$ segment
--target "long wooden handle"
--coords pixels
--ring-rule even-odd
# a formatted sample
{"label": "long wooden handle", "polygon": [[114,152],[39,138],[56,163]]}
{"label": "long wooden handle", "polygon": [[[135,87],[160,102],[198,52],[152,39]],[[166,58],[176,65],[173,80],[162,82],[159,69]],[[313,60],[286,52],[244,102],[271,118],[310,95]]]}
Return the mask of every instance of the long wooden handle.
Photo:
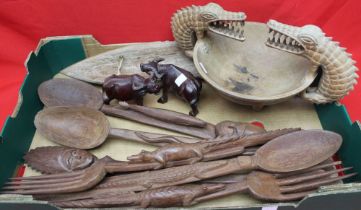
{"label": "long wooden handle", "polygon": [[128,109],[126,110],[107,105],[102,105],[101,111],[106,114],[112,116],[119,117],[134,121],[153,126],[167,129],[173,131],[185,134],[204,139],[211,139],[215,138],[215,126],[211,124],[207,123],[207,125],[203,128],[194,127],[190,126],[180,125],[160,120],[143,114],[133,110]]}
{"label": "long wooden handle", "polygon": [[173,111],[157,108],[148,107],[130,104],[126,102],[119,102],[119,106],[116,106],[123,109],[130,109],[138,112],[153,118],[172,123],[180,125],[191,126],[196,127],[203,128],[207,126],[207,122],[204,121],[194,117],[181,113]]}
{"label": "long wooden handle", "polygon": [[[258,167],[254,162],[252,156],[241,156],[231,159],[222,160],[207,162],[199,162],[194,164],[175,167],[158,170],[134,173],[130,176],[113,176],[110,183],[104,181],[96,187],[98,188],[109,187],[109,183],[113,187],[118,187],[125,191],[142,191],[148,189],[184,184],[221,176],[241,171],[249,171]],[[107,170],[108,172],[108,165]]]}
{"label": "long wooden handle", "polygon": [[179,136],[175,136],[166,134],[162,134],[146,132],[130,130],[127,129],[111,128],[109,133],[109,137],[115,137],[124,139],[131,140],[156,146],[164,146],[171,143],[197,143],[197,142],[201,141],[201,139],[188,137]]}

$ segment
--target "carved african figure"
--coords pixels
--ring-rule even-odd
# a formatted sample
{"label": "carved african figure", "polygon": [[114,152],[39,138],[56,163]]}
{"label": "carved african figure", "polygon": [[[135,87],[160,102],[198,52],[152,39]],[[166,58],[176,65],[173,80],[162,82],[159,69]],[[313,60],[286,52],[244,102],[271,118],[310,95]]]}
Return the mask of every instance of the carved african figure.
{"label": "carved african figure", "polygon": [[200,78],[196,78],[189,72],[179,67],[175,66],[171,64],[158,64],[165,59],[159,58],[144,64],[140,64],[141,71],[145,72],[150,75],[152,79],[160,80],[162,84],[163,94],[158,101],[160,103],[166,103],[168,99],[168,90],[173,90],[180,96],[189,103],[192,109],[188,114],[195,117],[198,113],[197,104],[199,100],[200,94],[202,87],[202,83]]}
{"label": "carved african figure", "polygon": [[345,48],[340,47],[338,42],[332,41],[332,37],[326,37],[322,30],[318,27],[314,25],[306,25],[302,27],[297,27],[284,24],[271,19],[267,24],[270,29],[269,32],[270,37],[265,44],[274,48],[306,57],[308,59],[316,65],[322,67],[322,75],[319,82],[318,87],[309,87],[303,94],[304,98],[314,103],[327,103],[340,100],[349,93],[357,82],[358,75],[356,74],[357,68],[354,64],[357,63],[351,59],[351,54],[347,53]]}
{"label": "carved african figure", "polygon": [[[92,165],[97,158],[90,153],[84,150],[71,148],[67,147],[39,147],[29,151],[24,157],[25,162],[35,169],[43,173],[47,173],[49,174],[66,172],[75,171],[79,170],[84,169]],[[46,158],[46,161],[43,159]]]}
{"label": "carved african figure", "polygon": [[158,93],[160,90],[160,86],[156,84],[156,82],[151,78],[146,79],[139,75],[135,74],[133,75],[113,75],[106,78],[103,84],[103,99],[105,104],[109,104],[112,99],[117,99],[121,101],[135,100],[138,105],[143,105],[143,98],[146,93]]}
{"label": "carved african figure", "polygon": [[242,26],[243,28],[246,15],[242,12],[232,12],[226,11],[219,5],[214,3],[210,3],[204,6],[194,6],[187,7],[177,11],[173,16],[171,22],[171,26],[174,37],[179,47],[183,49],[188,56],[192,57],[192,51],[197,39],[202,39],[207,29],[215,33],[231,38],[242,41],[244,40]]}

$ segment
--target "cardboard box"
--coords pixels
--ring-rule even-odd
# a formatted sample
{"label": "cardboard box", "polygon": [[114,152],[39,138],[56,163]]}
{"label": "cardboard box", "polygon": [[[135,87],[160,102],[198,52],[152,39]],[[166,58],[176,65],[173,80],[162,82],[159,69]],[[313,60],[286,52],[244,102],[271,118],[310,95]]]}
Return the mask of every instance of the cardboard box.
{"label": "cardboard box", "polygon": [[[37,88],[42,82],[51,78],[65,68],[88,57],[124,46],[129,44],[103,45],[99,44],[92,36],[72,36],[70,37],[52,37],[41,40],[36,51],[30,54],[26,62],[26,66],[29,72],[22,86],[19,96],[19,101],[11,117],[7,119],[1,135],[0,157],[3,161],[0,165],[0,187],[10,177],[16,176],[19,168],[22,164],[22,156],[26,153],[37,138],[33,122],[35,114],[44,107],[37,94]],[[337,104],[319,105],[313,105],[296,98],[288,102],[269,107],[259,112],[252,111],[248,108],[231,103],[220,98],[215,102],[204,105],[211,100],[206,98],[201,113],[200,117],[206,120],[215,121],[223,118],[233,117],[229,120],[248,121],[256,120],[261,122],[269,129],[297,126],[307,129],[321,127],[327,130],[335,131],[343,136],[343,144],[338,154],[338,158],[343,161],[343,167],[354,167],[353,171],[361,174],[361,138],[359,123],[352,123],[349,118],[345,107]],[[205,208],[224,208],[261,209],[267,207],[274,207],[282,210],[295,209],[299,210],[314,209],[343,210],[357,210],[361,204],[361,184],[353,183],[361,180],[361,175],[345,180],[345,184],[341,184],[323,187],[316,193],[310,195],[302,201],[293,203],[243,203],[239,205],[235,196],[232,200],[216,200],[212,204],[195,206]],[[0,195],[0,209],[57,209],[43,201],[33,201],[31,196],[16,196]],[[215,114],[222,106],[230,106],[239,115]],[[207,110],[213,110],[212,116],[207,114]]]}

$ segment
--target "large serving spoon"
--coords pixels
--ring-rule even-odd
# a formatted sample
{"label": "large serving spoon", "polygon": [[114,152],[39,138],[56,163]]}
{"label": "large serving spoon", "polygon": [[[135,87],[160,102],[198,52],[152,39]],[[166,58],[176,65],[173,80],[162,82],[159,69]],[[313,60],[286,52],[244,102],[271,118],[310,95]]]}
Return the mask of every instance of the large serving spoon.
{"label": "large serving spoon", "polygon": [[[32,168],[44,174],[51,174],[74,171],[82,170],[89,167],[99,161],[103,161],[108,172],[114,171],[123,172],[151,170],[159,166],[155,163],[141,163],[131,164],[126,161],[117,161],[107,156],[103,158],[99,159],[91,153],[85,150],[59,146],[48,146],[46,147],[38,147],[29,151],[24,157],[25,163]],[[214,142],[202,142],[189,144],[185,143],[179,144],[188,147],[206,147],[214,143],[213,150],[204,154],[202,161],[206,161],[215,160],[242,154],[246,154],[250,155],[255,153],[254,147],[250,150],[246,149],[247,148],[263,144],[270,140],[282,135],[300,130],[296,128],[294,129],[290,128],[288,129],[284,129],[272,131],[268,131],[264,133],[249,135],[244,136],[236,140],[229,142],[228,139],[223,139],[224,143],[222,144]],[[187,164],[194,160],[184,161],[178,161],[176,162],[170,162],[165,167],[170,167],[176,165],[182,165]],[[158,148],[164,150],[163,148],[170,148],[173,144]],[[180,149],[176,145],[173,149]],[[184,160],[189,159],[185,157]]]}
{"label": "large serving spoon", "polygon": [[197,137],[205,139],[216,138],[215,126],[199,119],[182,113],[155,108],[145,107],[133,105],[127,105],[125,102],[118,106],[112,106],[103,104],[102,95],[100,91],[93,86],[83,82],[72,79],[56,78],[44,82],[39,86],[38,91],[39,97],[46,107],[59,106],[79,106],[91,108],[103,112],[107,115],[119,117],[127,119],[149,125],[163,128]]}
{"label": "large serving spoon", "polygon": [[[342,141],[342,137],[334,132],[319,130],[304,130],[280,136],[268,142],[257,150],[254,156],[240,156],[236,158],[206,162],[200,162],[190,165],[181,166],[159,170],[135,173],[110,177],[114,181],[112,187],[119,187],[125,191],[139,191],[156,188],[183,184],[221,176],[241,171],[248,171],[258,169],[276,173],[291,172],[305,169],[321,163],[333,155],[340,148]],[[108,172],[101,161],[91,167],[78,172],[30,177],[16,178],[9,182],[2,193],[35,194],[60,193],[78,192],[86,190],[93,187],[103,179]]]}
{"label": "large serving spoon", "polygon": [[108,136],[145,143],[157,146],[161,146],[170,143],[188,142],[193,143],[200,140],[188,137],[152,133],[116,128],[111,128],[107,118],[102,112],[86,107],[49,107],[37,113],[34,123],[40,134],[50,140],[62,145],[75,148],[84,149],[89,149],[94,148],[102,144]]}

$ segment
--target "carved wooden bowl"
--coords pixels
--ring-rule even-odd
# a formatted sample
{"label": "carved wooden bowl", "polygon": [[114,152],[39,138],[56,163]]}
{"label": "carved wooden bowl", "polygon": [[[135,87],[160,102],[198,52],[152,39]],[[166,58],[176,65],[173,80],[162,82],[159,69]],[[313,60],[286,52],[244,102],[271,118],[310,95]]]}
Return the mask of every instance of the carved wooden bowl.
{"label": "carved wooden bowl", "polygon": [[281,102],[301,92],[311,85],[317,74],[316,69],[317,67],[304,57],[283,51],[268,47],[265,43],[268,37],[268,28],[266,24],[253,22],[246,22],[244,33],[246,40],[243,42],[229,38],[207,31],[207,36],[203,39],[198,40],[195,46],[193,57],[196,68],[200,75],[224,97],[239,104],[250,105],[255,109],[260,109],[264,106]]}

